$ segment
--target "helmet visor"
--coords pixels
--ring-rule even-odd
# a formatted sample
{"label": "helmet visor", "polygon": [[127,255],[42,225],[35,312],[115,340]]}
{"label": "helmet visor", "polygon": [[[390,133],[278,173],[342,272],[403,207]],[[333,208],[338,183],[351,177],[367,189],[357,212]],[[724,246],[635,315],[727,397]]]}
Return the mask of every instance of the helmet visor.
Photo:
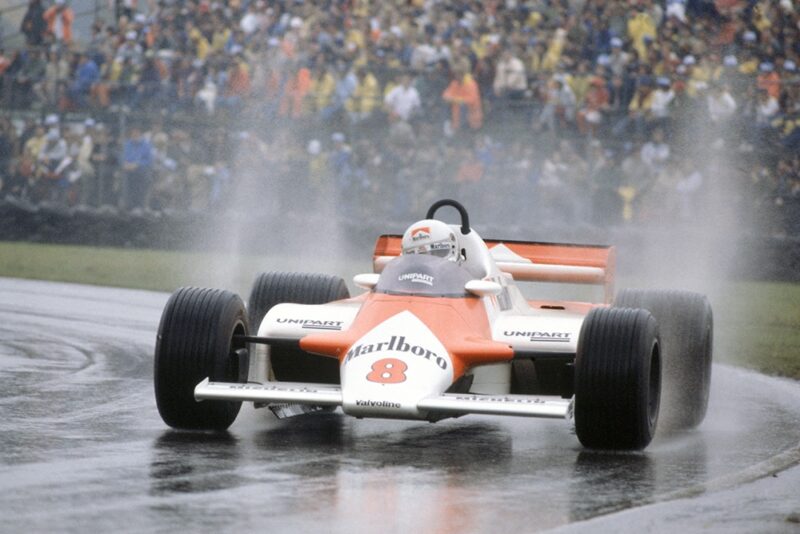
{"label": "helmet visor", "polygon": [[405,250],[404,253],[409,254],[428,254],[446,259],[454,256],[455,247],[451,242],[445,241],[438,242],[422,245]]}

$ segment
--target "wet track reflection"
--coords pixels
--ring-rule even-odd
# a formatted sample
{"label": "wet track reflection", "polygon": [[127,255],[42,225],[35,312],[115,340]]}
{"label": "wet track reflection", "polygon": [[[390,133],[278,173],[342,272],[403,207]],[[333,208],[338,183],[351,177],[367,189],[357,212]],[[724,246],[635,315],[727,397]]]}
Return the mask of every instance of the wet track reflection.
{"label": "wet track reflection", "polygon": [[207,531],[276,528],[281,531],[332,532],[376,531],[435,532],[538,531],[663,499],[666,495],[736,473],[800,442],[800,396],[795,385],[724,367],[715,366],[709,418],[698,431],[672,436],[659,436],[645,452],[618,454],[583,451],[566,422],[470,416],[435,424],[351,419],[335,413],[278,421],[268,412],[245,407],[236,423],[224,434],[176,432],[167,429],[158,417],[152,391],[152,347],[165,294],[0,279],[0,508],[4,517],[0,531]]}

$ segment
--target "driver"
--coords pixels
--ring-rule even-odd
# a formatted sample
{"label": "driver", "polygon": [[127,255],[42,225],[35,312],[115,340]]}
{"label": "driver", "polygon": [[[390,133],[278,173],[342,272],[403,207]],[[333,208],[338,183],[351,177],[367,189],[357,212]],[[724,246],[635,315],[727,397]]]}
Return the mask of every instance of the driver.
{"label": "driver", "polygon": [[402,238],[402,254],[429,254],[440,257],[459,264],[463,261],[456,233],[447,223],[432,219],[425,219],[415,223],[408,228]]}

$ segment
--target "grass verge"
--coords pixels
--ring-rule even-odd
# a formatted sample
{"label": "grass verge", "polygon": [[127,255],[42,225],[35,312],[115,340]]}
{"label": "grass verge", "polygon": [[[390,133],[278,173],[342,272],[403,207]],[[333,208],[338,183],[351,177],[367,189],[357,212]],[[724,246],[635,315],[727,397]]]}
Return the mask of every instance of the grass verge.
{"label": "grass verge", "polygon": [[257,273],[272,270],[284,270],[335,273],[346,277],[371,269],[371,256],[365,256],[364,261],[347,263],[323,258],[306,259],[234,254],[91,247],[10,242],[0,242],[0,276],[56,281],[172,292],[182,286],[221,287],[242,293],[245,298]]}
{"label": "grass verge", "polygon": [[[335,273],[347,277],[369,269],[369,258],[366,254],[363,262],[344,263],[316,258],[312,259],[87,247],[0,242],[0,276],[60,281],[166,291],[182,286],[224,287],[238,292],[246,298],[256,273],[268,270],[294,270]],[[764,373],[800,379],[800,284],[765,282],[728,282],[723,290],[711,296],[715,319],[715,361],[751,368]]]}
{"label": "grass verge", "polygon": [[769,282],[736,282],[728,284],[726,293],[715,296],[713,300],[715,320],[715,359],[757,370],[764,373],[800,379],[800,284]]}

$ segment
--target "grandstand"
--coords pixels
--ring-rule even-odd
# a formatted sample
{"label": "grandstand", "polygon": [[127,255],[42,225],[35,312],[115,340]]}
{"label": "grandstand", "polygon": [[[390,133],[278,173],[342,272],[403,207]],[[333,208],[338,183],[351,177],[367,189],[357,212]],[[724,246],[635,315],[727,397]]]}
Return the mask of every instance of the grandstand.
{"label": "grandstand", "polygon": [[164,213],[253,208],[276,207],[303,198],[303,209],[327,214],[324,204],[334,198],[342,211],[368,218],[408,219],[440,196],[456,196],[477,205],[497,225],[548,223],[583,227],[709,225],[709,214],[726,213],[747,233],[800,237],[800,10],[790,1],[715,0],[633,0],[397,1],[343,0],[283,2],[266,0],[116,1],[30,0],[29,4],[5,9],[0,78],[0,173],[3,198],[24,203]]}

